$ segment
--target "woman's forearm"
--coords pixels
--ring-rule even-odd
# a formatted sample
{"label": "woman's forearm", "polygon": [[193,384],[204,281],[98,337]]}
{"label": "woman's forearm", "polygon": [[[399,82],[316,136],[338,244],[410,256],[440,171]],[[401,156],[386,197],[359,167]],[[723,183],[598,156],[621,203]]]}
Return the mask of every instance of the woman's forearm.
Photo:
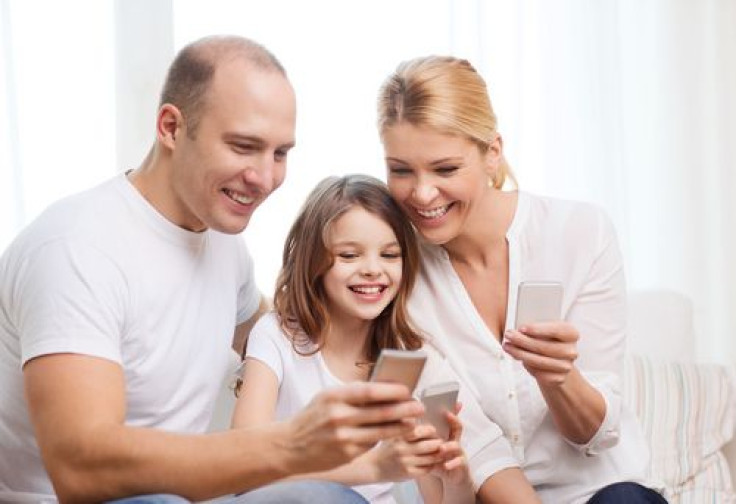
{"label": "woman's forearm", "polygon": [[577,368],[574,368],[563,383],[540,385],[541,391],[550,410],[553,419],[558,429],[562,435],[573,443],[582,444],[589,442],[598,431],[606,416],[606,404],[602,394],[587,381],[580,373]]}

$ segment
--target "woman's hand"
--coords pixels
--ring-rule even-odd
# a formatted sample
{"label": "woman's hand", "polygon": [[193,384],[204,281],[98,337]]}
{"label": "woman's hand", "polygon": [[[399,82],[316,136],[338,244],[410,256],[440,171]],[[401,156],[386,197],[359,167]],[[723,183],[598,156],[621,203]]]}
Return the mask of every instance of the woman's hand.
{"label": "woman's hand", "polygon": [[577,345],[579,334],[576,328],[569,323],[562,321],[524,325],[517,330],[506,330],[502,344],[504,350],[514,358],[521,361],[526,369],[537,381],[542,388],[560,386],[566,382],[570,374],[574,369],[574,362],[578,356]]}

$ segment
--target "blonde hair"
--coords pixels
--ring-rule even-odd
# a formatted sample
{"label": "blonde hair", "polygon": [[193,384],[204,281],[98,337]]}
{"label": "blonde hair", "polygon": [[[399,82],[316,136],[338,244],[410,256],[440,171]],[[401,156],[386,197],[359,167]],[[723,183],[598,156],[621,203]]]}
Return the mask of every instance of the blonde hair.
{"label": "blonde hair", "polygon": [[[467,60],[444,56],[426,56],[402,62],[381,86],[378,99],[378,127],[381,134],[394,125],[404,121],[416,126],[426,126],[447,134],[462,136],[476,144],[484,154],[497,136],[497,120],[492,108],[485,81]],[[516,180],[505,158],[502,158],[499,168],[492,176],[492,186],[501,190],[508,178],[516,187]]]}
{"label": "blonde hair", "polygon": [[402,280],[396,296],[374,321],[367,358],[369,363],[374,363],[383,348],[418,349],[422,343],[421,337],[410,325],[406,304],[419,268],[419,254],[417,240],[410,222],[388,191],[385,183],[373,177],[362,175],[348,175],[341,177],[329,177],[321,181],[308,196],[286,239],[283,254],[283,265],[278,277],[274,300],[274,305],[283,329],[291,338],[295,351],[302,354],[316,353],[322,346],[330,325],[330,318],[323,281],[324,276],[334,263],[334,258],[328,247],[328,235],[331,225],[352,208],[360,207],[380,218],[390,226],[401,249],[402,265]]}

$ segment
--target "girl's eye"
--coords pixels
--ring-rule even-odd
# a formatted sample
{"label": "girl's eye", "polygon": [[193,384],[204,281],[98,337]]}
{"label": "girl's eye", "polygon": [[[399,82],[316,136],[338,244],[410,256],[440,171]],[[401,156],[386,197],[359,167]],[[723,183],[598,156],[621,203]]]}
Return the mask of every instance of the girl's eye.
{"label": "girl's eye", "polygon": [[393,251],[389,252],[384,252],[380,255],[384,258],[393,260],[396,259],[401,259],[402,257],[400,250],[395,252]]}
{"label": "girl's eye", "polygon": [[343,259],[353,259],[357,257],[359,255],[353,252],[342,252],[338,254],[338,258],[339,257]]}

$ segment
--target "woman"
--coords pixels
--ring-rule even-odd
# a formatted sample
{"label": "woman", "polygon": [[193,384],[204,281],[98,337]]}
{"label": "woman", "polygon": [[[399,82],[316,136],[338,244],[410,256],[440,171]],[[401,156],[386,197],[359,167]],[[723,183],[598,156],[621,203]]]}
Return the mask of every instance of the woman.
{"label": "woman", "polygon": [[[390,190],[424,239],[422,248],[423,270],[410,301],[410,315],[451,363],[479,400],[486,414],[501,426],[508,441],[506,449],[516,457],[544,503],[664,502],[661,496],[643,485],[648,456],[636,419],[621,403],[621,372],[625,341],[625,284],[622,261],[613,228],[603,212],[590,205],[538,197],[519,191],[503,191],[504,184],[513,177],[506,161],[484,80],[466,60],[432,56],[402,63],[384,83],[379,94],[379,130],[384,147]],[[564,289],[561,320],[513,327],[517,287],[523,281],[560,281]]]}

